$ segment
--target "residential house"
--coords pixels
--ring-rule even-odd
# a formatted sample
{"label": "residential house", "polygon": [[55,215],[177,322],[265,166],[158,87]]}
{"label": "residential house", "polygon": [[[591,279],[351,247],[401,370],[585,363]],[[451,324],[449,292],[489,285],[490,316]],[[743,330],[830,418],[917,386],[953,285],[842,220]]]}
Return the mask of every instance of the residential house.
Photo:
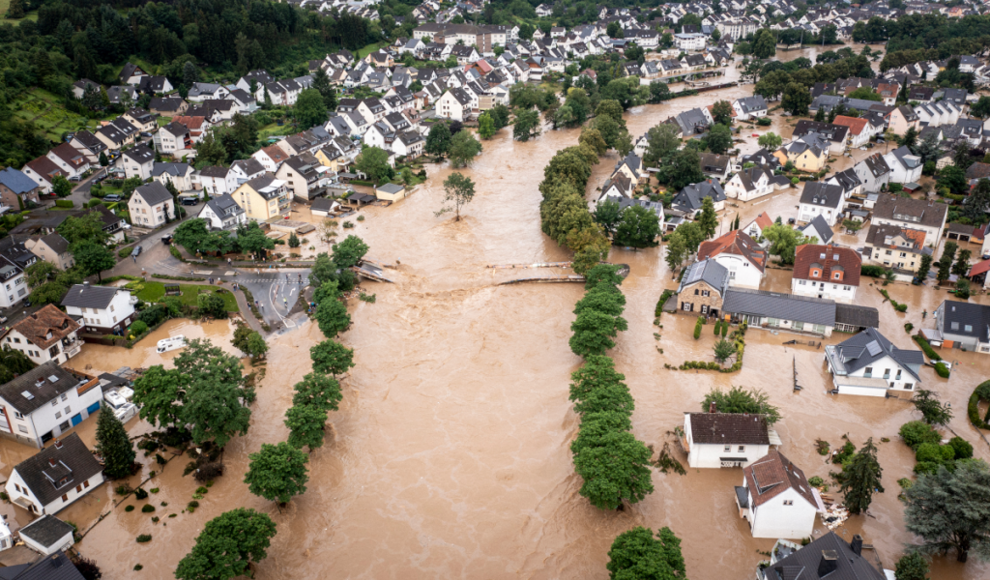
{"label": "residential house", "polygon": [[38,257],[29,250],[23,242],[19,241],[19,237],[10,235],[0,239],[0,284],[4,285],[0,293],[0,308],[9,308],[27,298],[28,292],[27,281],[25,275],[25,270],[38,261]]}
{"label": "residential house", "polygon": [[802,576],[801,580],[889,580],[893,575],[892,571],[889,575],[875,567],[862,554],[864,546],[862,537],[858,534],[853,535],[851,544],[841,538],[833,531],[830,531],[803,547],[792,544],[793,548],[780,549],[781,541],[774,547],[769,566],[758,569],[757,580],[793,580],[796,572]]}
{"label": "residential house", "polygon": [[862,261],[860,254],[851,248],[817,244],[807,244],[796,247],[791,287],[793,294],[801,296],[814,296],[846,303],[854,303],[860,280]]}
{"label": "residential house", "polygon": [[247,222],[247,215],[244,209],[237,204],[231,194],[226,194],[221,196],[211,198],[205,205],[198,217],[206,221],[210,229],[215,230],[225,230],[230,231]]}
{"label": "residential house", "polygon": [[232,195],[236,203],[245,210],[247,219],[263,222],[289,214],[291,192],[287,187],[286,182],[276,178],[267,172],[264,176],[253,179],[240,185]]}
{"label": "residential house", "polygon": [[161,182],[155,181],[136,188],[128,202],[128,210],[130,214],[132,223],[137,226],[148,228],[155,228],[163,225],[175,218],[174,200],[171,194]]}
{"label": "residential house", "polygon": [[[183,116],[173,116],[173,122],[185,127],[188,132],[188,141],[191,141],[193,146],[203,140],[212,125],[204,116],[193,116],[183,115]],[[181,130],[176,126],[174,135],[181,135]],[[186,139],[183,139],[183,145],[187,145]],[[180,143],[176,140],[176,147]]]}
{"label": "residential house", "polygon": [[762,148],[752,154],[742,156],[741,160],[743,164],[751,162],[768,170],[773,171],[781,167],[779,159],[772,153],[763,148]]}
{"label": "residential house", "polygon": [[134,139],[132,135],[127,132],[123,131],[114,124],[108,123],[98,128],[95,135],[105,146],[111,150],[117,151],[128,145],[132,144]]}
{"label": "residential house", "polygon": [[709,179],[704,181],[686,186],[674,196],[670,207],[685,214],[697,215],[701,211],[704,198],[712,198],[715,211],[720,211],[724,208],[726,196],[724,191],[718,181],[713,179]]}
{"label": "residential house", "polygon": [[207,166],[194,175],[193,182],[208,194],[212,196],[217,196],[233,192],[237,185],[235,175],[231,173],[229,168],[221,166]]}
{"label": "residential house", "polygon": [[803,136],[812,133],[816,133],[820,139],[828,143],[828,149],[831,154],[841,154],[845,149],[847,145],[848,126],[802,119],[798,121],[793,132],[792,139],[798,139]]}
{"label": "residential house", "polygon": [[151,172],[152,179],[164,185],[171,183],[175,188],[179,192],[189,191],[194,189],[193,178],[195,172],[192,166],[187,163],[155,162]]}
{"label": "residential house", "polygon": [[[79,437],[77,433],[73,433],[62,439],[56,439],[55,443],[14,467],[4,487],[12,503],[38,515],[54,515],[103,483],[103,467]],[[69,569],[73,568],[70,562],[65,562]],[[39,578],[56,578],[52,576],[39,576]]]}
{"label": "residential house", "polygon": [[714,317],[718,317],[723,307],[724,300],[729,287],[729,270],[714,260],[706,259],[695,263],[687,267],[682,276],[677,295],[677,310],[684,312],[697,312],[702,315]]}
{"label": "residential house", "polygon": [[20,351],[36,364],[42,365],[51,361],[60,365],[80,352],[82,343],[77,334],[82,327],[70,316],[64,313],[55,306],[48,304],[14,324],[3,340],[4,346]]}
{"label": "residential house", "polygon": [[920,120],[917,113],[910,107],[906,105],[902,105],[892,110],[886,116],[888,123],[888,130],[893,133],[899,136],[903,136],[911,127],[920,131]]}
{"label": "residential house", "polygon": [[932,256],[932,248],[925,246],[926,233],[924,231],[891,224],[872,224],[869,229],[866,238],[865,253],[871,262],[891,269],[912,279],[920,264],[921,258],[925,255]]}
{"label": "residential house", "polygon": [[747,288],[758,289],[764,276],[767,263],[767,252],[757,244],[753,238],[741,230],[734,230],[713,240],[702,242],[698,250],[698,261],[712,259],[727,269],[729,273],[729,286]]}
{"label": "residential house", "polygon": [[864,193],[876,193],[889,183],[891,171],[882,154],[875,153],[855,165],[853,169],[862,184]]}
{"label": "residential house", "polygon": [[8,167],[0,171],[0,207],[11,208],[18,211],[27,206],[27,203],[39,204],[38,194],[41,188],[38,183],[25,173],[12,167]]}
{"label": "residential house", "polygon": [[912,393],[921,382],[920,369],[925,361],[923,353],[919,350],[904,350],[895,346],[874,328],[869,328],[836,345],[825,346],[825,357],[836,389],[839,394],[886,397],[891,392]]}
{"label": "residential house", "polygon": [[942,348],[952,348],[983,353],[990,353],[990,306],[953,300],[944,300],[934,313],[938,341],[940,339]]}
{"label": "residential house", "polygon": [[463,89],[453,88],[445,92],[435,103],[435,109],[438,116],[454,120],[463,121],[470,115],[472,107],[471,106],[472,100],[468,92]]}
{"label": "residential house", "polygon": [[879,328],[879,313],[877,309],[873,307],[867,307],[850,304],[836,303],[835,306],[836,311],[835,316],[835,330],[852,334],[860,332],[868,328]]}
{"label": "residential house", "polygon": [[759,165],[738,171],[725,185],[724,190],[727,197],[737,199],[741,201],[749,201],[766,195],[776,190],[789,187],[791,182],[784,176],[774,176],[772,170]]}
{"label": "residential house", "polygon": [[[719,413],[716,408],[706,413],[684,413],[684,434],[681,439],[688,454],[688,465],[692,469],[745,467],[767,454],[770,450],[771,438],[769,426],[764,416],[738,413]],[[780,445],[779,437],[773,432],[774,444]]]}
{"label": "residential house", "polygon": [[798,221],[809,222],[820,214],[831,228],[837,223],[845,197],[844,190],[840,186],[826,183],[809,181],[805,183],[799,204]]}
{"label": "residential house", "polygon": [[740,515],[748,521],[754,538],[804,538],[812,535],[817,514],[825,511],[822,501],[801,470],[777,450],[772,450],[764,457],[744,468],[742,486],[735,487],[735,496]]}
{"label": "residential house", "polygon": [[[54,361],[50,361],[16,377],[0,387],[0,436],[25,444],[40,448],[47,442],[77,425],[99,408],[102,395],[98,380],[77,376]],[[14,347],[5,340],[4,345]]]}
{"label": "residential house", "polygon": [[104,334],[122,334],[136,317],[134,306],[138,299],[127,290],[118,287],[92,286],[87,282],[71,286],[61,303],[68,315],[73,317],[84,326],[86,332]]}
{"label": "residential house", "polygon": [[713,122],[711,115],[707,108],[695,108],[684,112],[677,115],[674,119],[682,134],[685,137],[706,132]]}
{"label": "residential house", "polygon": [[24,240],[24,247],[40,259],[52,263],[62,270],[67,270],[75,265],[74,257],[69,251],[69,246],[68,241],[56,232],[45,235],[33,236]]}
{"label": "residential house", "polygon": [[836,305],[834,301],[798,296],[783,293],[734,288],[726,292],[723,304],[723,313],[734,323],[746,322],[750,328],[763,328],[774,331],[784,330],[814,334],[825,337],[830,336],[835,326]]}
{"label": "residential house", "polygon": [[853,196],[862,194],[863,185],[853,167],[849,169],[835,173],[824,182],[826,183],[836,185],[842,188],[844,197],[847,201]]}
{"label": "residential house", "polygon": [[948,212],[948,206],[944,204],[926,200],[906,198],[888,194],[883,194],[879,196],[873,211],[873,223],[879,225],[891,224],[911,229],[923,230],[926,234],[926,239],[933,243],[941,239]]}
{"label": "residential house", "polygon": [[706,177],[717,179],[720,183],[726,179],[731,168],[731,158],[727,155],[719,155],[711,153],[702,153],[700,156],[700,163],[702,171]]}
{"label": "residential house", "polygon": [[140,84],[142,78],[149,75],[138,66],[138,65],[127,62],[124,66],[118,78],[121,83],[126,85],[137,86]]}
{"label": "residential house", "polygon": [[229,173],[233,178],[237,185],[263,175],[267,172],[264,167],[257,159],[251,158],[244,160],[236,160],[231,165]]}
{"label": "residential house", "polygon": [[823,244],[828,245],[831,241],[833,237],[833,232],[831,227],[825,220],[821,214],[817,215],[804,226],[798,228],[799,232],[810,240],[810,243],[817,244]]}
{"label": "residential house", "polygon": [[936,103],[920,104],[913,108],[918,117],[920,127],[931,127],[950,126],[954,125],[958,122],[960,115],[960,107],[949,101],[934,102]]}
{"label": "residential house", "polygon": [[406,195],[406,190],[404,186],[392,183],[386,183],[375,187],[375,195],[377,199],[391,202],[395,202],[404,199]]}
{"label": "residential house", "polygon": [[423,153],[425,146],[425,140],[421,134],[414,130],[407,130],[398,133],[395,138],[392,144],[392,151],[399,157],[415,158]]}
{"label": "residential house", "polygon": [[64,173],[67,178],[75,178],[80,177],[91,168],[91,164],[88,158],[69,143],[62,143],[49,151],[46,156],[50,160]]}
{"label": "residential house", "polygon": [[739,98],[732,103],[735,114],[735,118],[742,121],[767,116],[768,112],[768,105],[763,97],[759,95],[754,96]]}
{"label": "residential house", "polygon": [[322,165],[315,156],[308,152],[290,158],[280,166],[275,175],[278,179],[286,182],[293,196],[300,200],[311,200],[326,193],[326,187],[336,176],[330,168]]}
{"label": "residential house", "polygon": [[170,93],[174,88],[170,81],[165,76],[159,75],[151,75],[142,78],[141,82],[137,88],[143,93],[153,95],[160,95]]}
{"label": "residential house", "polygon": [[908,184],[909,183],[916,183],[920,180],[923,167],[922,159],[913,153],[905,145],[886,154],[884,158],[887,164],[891,169],[890,181],[894,183]]}
{"label": "residential house", "polygon": [[230,94],[230,90],[224,86],[216,83],[194,82],[187,95],[187,100],[194,102],[200,102],[213,99],[225,99]]}
{"label": "residential house", "polygon": [[[19,530],[18,534],[26,546],[45,556],[58,555],[54,558],[67,558],[62,552],[67,551],[75,542],[75,534],[76,530],[74,526],[60,520],[54,516],[46,514],[36,519]],[[75,576],[79,579],[85,579],[76,569]],[[64,562],[67,568],[75,568],[68,562]],[[21,576],[13,575],[10,580],[15,580]],[[61,564],[53,567],[61,569]],[[52,559],[42,559],[42,561],[49,561]],[[31,566],[27,563],[22,566]]]}
{"label": "residential house", "polygon": [[122,156],[122,164],[127,178],[132,178],[136,177],[143,181],[151,178],[155,162],[155,153],[149,148],[142,144],[125,151]]}
{"label": "residential house", "polygon": [[762,212],[748,224],[740,229],[755,240],[762,240],[764,230],[774,224],[774,223],[765,212]]}
{"label": "residential house", "polygon": [[87,130],[80,130],[75,133],[69,143],[89,159],[91,165],[95,165],[99,163],[101,154],[105,154],[107,150],[107,145],[93,134]]}
{"label": "residential house", "polygon": [[847,127],[847,143],[849,147],[856,148],[863,146],[870,141],[872,137],[883,133],[883,125],[875,126],[867,118],[859,117],[851,117],[837,114],[832,123],[834,125]]}
{"label": "residential house", "polygon": [[175,156],[192,150],[194,146],[189,129],[183,124],[173,121],[161,128],[154,134],[154,145],[156,150],[164,154]]}
{"label": "residential house", "polygon": [[813,132],[801,136],[774,153],[782,165],[791,162],[797,170],[813,173],[820,171],[824,168],[828,158],[830,145],[828,141],[822,138],[819,134]]}
{"label": "residential house", "polygon": [[285,160],[289,159],[289,154],[275,144],[261,149],[252,154],[252,158],[260,162],[266,171],[274,174]]}
{"label": "residential house", "polygon": [[73,96],[77,99],[82,99],[85,95],[87,91],[94,91],[99,92],[101,88],[100,84],[85,78],[84,78],[72,83],[72,90]]}
{"label": "residential house", "polygon": [[684,52],[691,51],[700,51],[706,46],[707,38],[705,35],[698,33],[679,33],[674,35],[674,43],[677,49]]}
{"label": "residential house", "polygon": [[151,132],[157,128],[157,120],[155,116],[146,110],[141,108],[130,108],[122,117],[134,126],[141,132]]}
{"label": "residential house", "polygon": [[626,173],[620,172],[615,172],[612,177],[605,181],[601,190],[601,194],[596,201],[596,205],[607,201],[611,201],[620,203],[624,199],[629,199],[632,197],[636,184]]}

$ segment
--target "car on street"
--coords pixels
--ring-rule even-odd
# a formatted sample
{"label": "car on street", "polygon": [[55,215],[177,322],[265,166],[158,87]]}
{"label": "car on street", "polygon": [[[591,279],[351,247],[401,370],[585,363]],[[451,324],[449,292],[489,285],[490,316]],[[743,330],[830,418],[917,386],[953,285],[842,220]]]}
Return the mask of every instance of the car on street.
{"label": "car on street", "polygon": [[135,246],[133,252],[132,250],[132,255],[136,257],[140,255],[142,251],[142,246],[138,245],[139,246]]}
{"label": "car on street", "polygon": [[104,201],[114,202],[118,202],[123,200],[122,196],[118,194],[109,194],[103,197]]}
{"label": "car on street", "polygon": [[166,235],[161,238],[162,243],[166,245],[170,245],[172,243],[173,237],[172,235]]}
{"label": "car on street", "polygon": [[73,182],[79,182],[81,179],[81,177],[77,175],[76,176],[72,176],[68,178],[68,181]]}

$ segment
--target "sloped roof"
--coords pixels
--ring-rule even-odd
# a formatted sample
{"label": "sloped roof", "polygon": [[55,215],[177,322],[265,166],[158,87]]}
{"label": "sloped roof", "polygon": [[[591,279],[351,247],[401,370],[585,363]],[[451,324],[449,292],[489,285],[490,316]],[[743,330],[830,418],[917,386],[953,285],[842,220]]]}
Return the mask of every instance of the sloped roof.
{"label": "sloped roof", "polygon": [[38,187],[37,183],[21,171],[12,167],[8,167],[0,171],[0,183],[9,189],[15,194],[20,195],[32,191]]}
{"label": "sloped roof", "polygon": [[[841,283],[845,285],[859,286],[862,263],[861,255],[853,249],[829,245],[807,244],[798,247],[795,252],[794,270],[792,277],[798,279],[828,281],[832,281],[832,272],[837,271],[843,272]],[[821,277],[812,278],[810,274],[812,268],[821,269]]]}
{"label": "sloped roof", "polygon": [[754,414],[716,413],[689,413],[692,441],[696,444],[746,444],[769,445],[768,425],[764,416]]}
{"label": "sloped roof", "polygon": [[806,182],[800,199],[800,203],[824,207],[835,208],[839,208],[844,198],[844,192],[843,188],[837,185],[818,182]]}
{"label": "sloped roof", "polygon": [[[886,580],[885,574],[875,568],[864,558],[852,550],[849,544],[833,532],[829,530],[826,534],[769,567],[765,570],[768,580],[821,580],[826,577],[830,580]],[[836,554],[836,569],[825,576],[818,574],[819,566],[825,552]]]}
{"label": "sloped roof", "polygon": [[726,292],[723,307],[723,312],[753,315],[834,327],[835,319],[835,305],[834,301],[773,292],[731,288]]}
{"label": "sloped roof", "polygon": [[849,304],[836,303],[836,324],[842,324],[859,327],[879,328],[879,311],[875,308]]}
{"label": "sloped roof", "polygon": [[66,295],[61,302],[61,306],[69,306],[83,308],[93,308],[104,309],[108,307],[118,292],[127,292],[127,291],[116,287],[96,286],[85,284],[76,284],[70,288]]}
{"label": "sloped roof", "polygon": [[[72,433],[60,440],[60,445],[51,445],[19,464],[14,468],[37,499],[44,505],[48,505],[72,488],[102,471],[102,467],[76,433]],[[68,480],[60,487],[55,487],[63,478]]]}
{"label": "sloped roof", "polygon": [[834,347],[834,356],[830,357],[835,366],[841,366],[847,374],[872,365],[876,362],[888,356],[894,360],[918,380],[921,380],[914,368],[924,364],[924,356],[920,350],[902,350],[895,346],[875,328],[868,328],[840,343]]}
{"label": "sloped roof", "polygon": [[[45,350],[57,341],[80,329],[80,325],[54,305],[47,304],[36,312],[27,316],[13,325],[11,329],[17,331],[24,336],[40,349]],[[47,338],[50,331],[52,338]]]}
{"label": "sloped roof", "polygon": [[45,514],[22,528],[18,532],[21,536],[29,538],[38,544],[47,548],[54,547],[56,543],[67,535],[74,533],[74,528],[67,523],[50,514]]}
{"label": "sloped roof", "polygon": [[745,258],[757,268],[761,273],[765,271],[767,254],[748,234],[740,230],[734,230],[718,238],[700,244],[698,252],[698,259],[714,258],[723,254],[739,255]]}
{"label": "sloped roof", "polygon": [[[48,404],[61,394],[74,388],[83,381],[55,363],[50,361],[16,377],[0,387],[0,396],[22,414],[26,416],[41,407]],[[25,392],[30,394],[31,398],[24,396]],[[56,379],[53,383],[51,377]]]}
{"label": "sloped roof", "polygon": [[800,229],[806,236],[809,236],[809,230],[813,230],[817,241],[827,245],[831,240],[833,236],[832,230],[821,214],[817,214],[810,222]]}
{"label": "sloped roof", "polygon": [[172,196],[164,185],[156,181],[152,182],[141,186],[135,189],[134,193],[146,201],[147,204],[153,206],[167,201],[172,200]]}
{"label": "sloped roof", "polygon": [[857,118],[840,115],[833,120],[833,124],[847,127],[849,132],[854,135],[860,135],[867,125],[868,124],[866,120],[861,118]]}
{"label": "sloped roof", "polygon": [[771,450],[765,457],[744,468],[744,473],[752,498],[752,507],[758,507],[789,489],[793,489],[812,506],[817,509],[817,504],[808,482],[802,470],[798,468],[789,460],[776,450]]}
{"label": "sloped roof", "polygon": [[679,293],[689,286],[698,282],[704,282],[713,288],[721,292],[726,288],[729,277],[729,272],[724,266],[711,259],[705,259],[697,262],[689,266],[682,276],[680,285],[678,291]]}
{"label": "sloped roof", "polygon": [[947,214],[948,205],[921,199],[904,198],[894,195],[881,194],[878,199],[874,208],[874,218],[880,218],[917,223],[929,227],[938,227],[942,225]]}

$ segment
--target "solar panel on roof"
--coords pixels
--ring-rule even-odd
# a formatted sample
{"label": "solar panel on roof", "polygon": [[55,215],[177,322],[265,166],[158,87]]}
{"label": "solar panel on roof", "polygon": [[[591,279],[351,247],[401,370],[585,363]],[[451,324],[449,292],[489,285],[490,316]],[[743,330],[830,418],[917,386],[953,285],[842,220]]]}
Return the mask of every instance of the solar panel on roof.
{"label": "solar panel on roof", "polygon": [[882,350],[878,342],[874,340],[869,342],[866,347],[871,356],[875,356],[879,354]]}

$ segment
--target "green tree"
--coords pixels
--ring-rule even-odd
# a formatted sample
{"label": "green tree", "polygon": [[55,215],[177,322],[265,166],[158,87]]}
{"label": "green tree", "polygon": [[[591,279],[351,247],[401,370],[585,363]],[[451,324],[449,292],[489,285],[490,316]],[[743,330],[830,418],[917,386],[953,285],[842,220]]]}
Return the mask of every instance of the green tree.
{"label": "green tree", "polygon": [[52,192],[59,198],[64,198],[69,196],[72,191],[72,184],[61,174],[56,174],[52,179]]}
{"label": "green tree", "polygon": [[455,221],[460,221],[460,211],[461,207],[472,201],[475,194],[475,189],[473,181],[468,177],[458,172],[454,172],[443,182],[445,194],[443,201],[443,207],[434,214],[438,217],[443,214],[453,210],[456,216]]}
{"label": "green tree", "polygon": [[932,257],[926,254],[921,256],[919,267],[917,271],[916,276],[923,282],[927,280],[931,268],[932,262]]}
{"label": "green tree", "polygon": [[622,212],[622,217],[615,233],[615,245],[639,248],[654,247],[658,245],[657,238],[660,234],[660,226],[659,217],[655,212],[640,205],[631,205]]}
{"label": "green tree", "polygon": [[784,90],[781,106],[784,110],[796,116],[800,116],[807,115],[809,106],[812,101],[811,94],[808,88],[796,82],[792,82],[787,84]]}
{"label": "green tree", "polygon": [[515,140],[524,142],[539,135],[540,133],[540,117],[538,112],[531,109],[518,111],[516,115],[516,119],[513,130],[513,136]]}
{"label": "green tree", "polygon": [[247,324],[238,324],[231,342],[234,347],[237,348],[252,358],[252,360],[260,360],[268,350],[268,347],[260,333],[253,330]]}
{"label": "green tree", "polygon": [[957,260],[952,267],[952,273],[960,277],[964,277],[968,272],[970,267],[969,260],[971,256],[971,250],[967,249],[963,249],[959,251]]}
{"label": "green tree", "polygon": [[718,228],[718,218],[714,207],[714,203],[711,197],[705,197],[702,201],[702,208],[696,223],[698,224],[705,239],[711,239],[715,234]]}
{"label": "green tree", "polygon": [[972,116],[984,119],[990,115],[990,97],[983,95],[979,97],[979,100],[969,109]]}
{"label": "green tree", "polygon": [[360,172],[363,173],[377,185],[387,181],[392,176],[392,170],[388,162],[389,155],[386,151],[378,147],[372,146],[364,149],[358,156],[355,161],[355,169]]}
{"label": "green tree", "polygon": [[583,402],[591,393],[613,385],[624,385],[625,376],[615,371],[614,360],[610,357],[603,355],[590,355],[585,358],[585,364],[576,371],[571,374],[570,394],[569,399],[574,402]]}
{"label": "green tree", "polygon": [[292,231],[288,240],[288,246],[294,249],[300,247],[300,241],[297,235]]}
{"label": "green tree", "polygon": [[216,139],[214,132],[208,132],[206,135],[195,147],[197,153],[196,157],[197,167],[204,166],[216,166],[223,165],[227,159],[227,152],[220,140]]}
{"label": "green tree", "polygon": [[945,167],[939,171],[936,179],[939,186],[948,188],[953,194],[962,194],[968,189],[968,182],[965,175],[965,170],[957,166],[950,165]]}
{"label": "green tree", "polygon": [[359,264],[369,249],[369,247],[359,236],[349,235],[346,239],[336,245],[333,250],[331,257],[332,264],[339,269],[347,269]]}
{"label": "green tree", "polygon": [[924,389],[919,389],[912,400],[915,409],[922,413],[925,423],[932,425],[947,425],[953,416],[950,404],[941,402],[937,393]]}
{"label": "green tree", "polygon": [[624,34],[623,30],[619,22],[613,21],[608,23],[606,31],[607,35],[611,38],[623,38]]}
{"label": "green tree", "polygon": [[990,503],[986,499],[990,494],[990,468],[984,460],[965,460],[957,462],[954,471],[942,466],[933,474],[921,474],[911,487],[904,490],[905,504],[905,523],[908,531],[922,538],[925,543],[919,548],[922,552],[931,554],[955,551],[958,562],[966,562],[971,549],[983,560],[990,559]]}
{"label": "green tree", "polygon": [[449,126],[446,122],[440,121],[433,124],[427,136],[425,147],[426,152],[431,155],[438,157],[446,155],[451,145],[452,138]]}
{"label": "green tree", "polygon": [[508,125],[510,118],[510,110],[505,104],[497,104],[490,110],[488,112],[494,122],[496,131]]}
{"label": "green tree", "polygon": [[574,456],[575,471],[584,479],[579,493],[600,509],[615,510],[625,501],[637,503],[653,491],[650,467],[650,450],[630,433],[621,431],[609,431],[593,446],[587,446]]}
{"label": "green tree", "polygon": [[859,99],[880,102],[884,99],[869,86],[862,86],[852,91],[848,96],[850,99]]}
{"label": "green tree", "polygon": [[769,425],[776,423],[781,417],[778,408],[770,404],[768,395],[759,390],[746,390],[735,385],[727,392],[720,389],[715,389],[707,393],[701,404],[702,412],[708,412],[714,402],[717,412],[722,413],[763,415]]}
{"label": "green tree", "polygon": [[752,45],[752,53],[756,58],[765,59],[772,57],[776,54],[776,41],[771,31],[765,28],[761,28],[755,33]]}
{"label": "green tree", "polygon": [[236,231],[237,235],[237,243],[241,251],[255,255],[259,259],[265,256],[266,252],[274,248],[274,240],[268,237],[265,233],[255,221],[249,221],[247,224],[239,226]]}
{"label": "green tree", "polygon": [[672,94],[667,84],[660,81],[651,81],[649,85],[649,102],[652,104],[658,104],[673,97]]}
{"label": "green tree", "polygon": [[717,124],[712,127],[707,136],[706,141],[708,147],[711,152],[721,155],[730,149],[733,145],[733,141],[730,129],[726,125]]}
{"label": "green tree", "polygon": [[585,284],[585,290],[588,291],[602,284],[607,284],[617,291],[623,280],[618,273],[619,267],[611,264],[597,264],[585,272],[586,279]]}
{"label": "green tree", "polygon": [[699,153],[692,149],[684,149],[674,152],[663,159],[658,174],[658,180],[667,185],[669,189],[678,191],[689,185],[703,181],[705,177],[701,169]]}
{"label": "green tree", "polygon": [[198,313],[203,316],[208,316],[217,319],[226,319],[228,315],[224,301],[222,297],[214,293],[202,293],[197,296],[197,303]]}
{"label": "green tree", "polygon": [[626,301],[624,295],[613,286],[606,284],[599,284],[588,290],[583,298],[576,303],[575,308],[573,312],[577,315],[586,310],[594,310],[615,317],[620,316],[623,312]]}
{"label": "green tree", "polygon": [[613,339],[617,336],[617,332],[626,330],[628,324],[624,318],[593,310],[586,310],[579,313],[571,327],[573,334],[569,342],[572,351],[579,356],[586,356],[590,354],[599,355],[616,346]]}
{"label": "green tree", "polygon": [[591,214],[596,223],[601,225],[606,234],[611,236],[622,219],[622,213],[618,202],[607,199],[596,204],[595,209]]}
{"label": "green tree", "polygon": [[763,230],[763,236],[771,242],[769,250],[770,254],[779,256],[782,264],[789,265],[794,264],[795,253],[796,247],[807,242],[807,238],[798,231],[781,224],[773,224]]}
{"label": "green tree", "polygon": [[294,385],[293,406],[309,406],[320,410],[325,413],[337,410],[342,397],[340,384],[331,376],[315,372],[304,376],[303,380]]}
{"label": "green tree", "polygon": [[714,122],[717,124],[725,125],[727,127],[732,124],[733,112],[732,106],[727,100],[720,100],[715,102],[712,107],[711,112]]}
{"label": "green tree", "polygon": [[351,320],[345,304],[336,299],[331,300],[324,300],[318,304],[315,315],[320,329],[326,337],[331,338],[344,331],[350,324]]}
{"label": "green tree", "polygon": [[927,558],[917,551],[910,551],[899,559],[895,567],[895,580],[928,580],[929,566]]}
{"label": "green tree", "polygon": [[714,359],[721,364],[724,364],[730,357],[736,353],[736,348],[734,344],[724,339],[716,342],[713,348]]}
{"label": "green tree", "polygon": [[908,147],[909,149],[913,149],[916,145],[918,136],[918,131],[914,127],[910,127],[903,136],[899,137],[898,141],[900,145]]}
{"label": "green tree", "polygon": [[249,469],[243,482],[249,484],[249,491],[258,496],[283,505],[287,504],[293,496],[305,493],[308,476],[306,465],[308,458],[306,454],[286,442],[282,442],[275,445],[263,444],[259,452],[249,455]]}
{"label": "green tree", "polygon": [[155,365],[134,381],[134,400],[138,405],[140,410],[139,415],[153,425],[167,429],[172,428],[183,429],[185,425],[182,418],[185,387],[181,373],[178,369],[166,370],[160,365]]}
{"label": "green tree", "polygon": [[647,148],[643,158],[643,166],[655,168],[660,166],[660,162],[679,148],[682,140],[677,136],[678,129],[671,124],[663,123],[650,129],[647,133]]}
{"label": "green tree", "polygon": [[99,163],[101,167],[107,167],[109,164],[109,160],[104,152],[101,151],[99,157]]}
{"label": "green tree", "polygon": [[609,561],[606,567],[610,574],[610,580],[682,580],[686,578],[686,568],[680,545],[681,541],[669,528],[664,527],[654,536],[651,530],[641,527],[636,527],[621,534],[615,539],[608,554]]}
{"label": "green tree", "polygon": [[476,156],[482,152],[482,145],[474,136],[470,131],[462,130],[453,136],[448,153],[452,167],[459,168],[467,166],[471,164]]}
{"label": "green tree", "polygon": [[184,386],[180,416],[182,425],[190,425],[193,440],[197,445],[212,440],[216,446],[223,448],[234,436],[246,434],[250,423],[251,410],[245,405],[255,396],[244,385],[241,362],[236,356],[230,355],[207,340],[192,339],[189,343],[187,349],[174,359],[175,366],[180,374],[180,384]]}
{"label": "green tree", "polygon": [[250,574],[250,565],[266,558],[271,539],[276,533],[276,526],[269,516],[248,508],[238,508],[227,512],[209,521],[196,539],[196,543],[190,553],[181,560],[175,572],[177,580],[228,580],[241,576]]}
{"label": "green tree", "polygon": [[482,140],[486,140],[491,139],[497,131],[492,117],[487,111],[479,116],[479,126],[478,133]]}
{"label": "green tree", "polygon": [[69,249],[76,263],[83,271],[87,276],[95,274],[98,276],[98,280],[102,281],[102,271],[110,269],[117,265],[113,252],[97,242],[84,240],[71,244]]}
{"label": "green tree", "polygon": [[686,243],[683,235],[675,231],[667,240],[665,260],[669,268],[672,273],[678,269],[686,258],[688,254]]}
{"label": "green tree", "polygon": [[858,514],[868,509],[875,491],[881,493],[885,490],[880,482],[882,470],[877,459],[877,450],[870,438],[844,469],[840,484],[840,490],[844,495],[844,502],[851,514]]}
{"label": "green tree", "polygon": [[335,87],[331,85],[329,77],[323,68],[319,68],[312,74],[313,78],[312,88],[319,92],[321,96],[326,109],[329,111],[335,110],[338,106],[337,91]]}
{"label": "green tree", "polygon": [[313,371],[319,373],[325,373],[336,377],[343,374],[356,365],[353,361],[353,349],[349,349],[338,343],[332,340],[328,339],[317,344],[310,349],[311,358],[313,363]]}
{"label": "green tree", "polygon": [[971,220],[975,223],[982,223],[986,218],[986,214],[990,206],[990,180],[983,178],[978,180],[976,185],[964,203],[963,210],[963,215]]}
{"label": "green tree", "polygon": [[778,149],[782,144],[782,138],[778,135],[772,132],[769,132],[759,137],[758,142],[759,146],[772,152]]}
{"label": "green tree", "polygon": [[327,106],[324,101],[323,95],[315,88],[310,88],[302,91],[299,95],[293,109],[293,113],[296,120],[300,127],[310,128],[318,125],[321,126],[327,122],[328,114]]}
{"label": "green tree", "polygon": [[321,447],[324,441],[324,431],[327,418],[326,412],[314,407],[303,405],[290,407],[285,414],[286,418],[284,424],[290,431],[288,443],[298,449],[308,446],[311,451]]}
{"label": "green tree", "polygon": [[99,414],[96,432],[96,451],[104,460],[104,475],[110,479],[119,479],[132,475],[136,454],[124,426],[111,409],[107,408]]}

